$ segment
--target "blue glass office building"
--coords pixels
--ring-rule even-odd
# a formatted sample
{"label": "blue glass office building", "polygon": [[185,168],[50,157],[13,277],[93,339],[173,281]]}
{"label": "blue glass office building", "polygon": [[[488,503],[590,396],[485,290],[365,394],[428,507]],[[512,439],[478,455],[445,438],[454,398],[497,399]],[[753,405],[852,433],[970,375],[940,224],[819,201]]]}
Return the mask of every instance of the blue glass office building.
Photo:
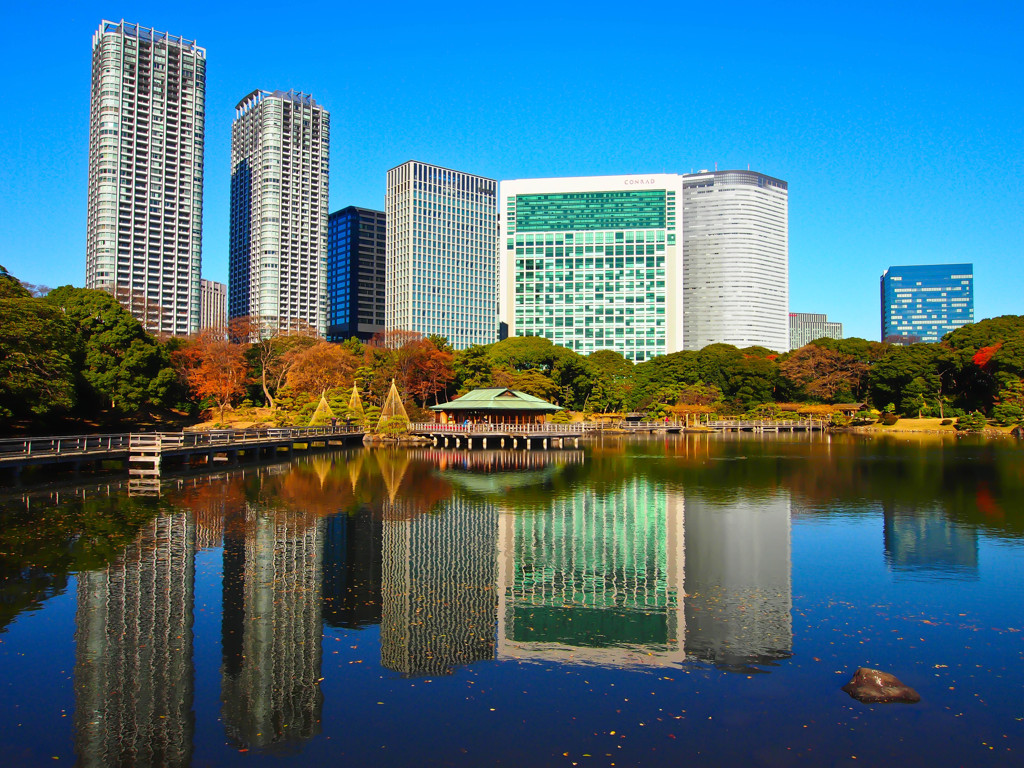
{"label": "blue glass office building", "polygon": [[328,220],[328,338],[333,341],[342,341],[355,337],[365,341],[384,330],[385,314],[385,214],[379,211],[350,206],[330,214]]}
{"label": "blue glass office building", "polygon": [[881,277],[881,340],[897,343],[937,342],[947,333],[974,321],[973,280],[973,264],[955,264],[890,267]]}

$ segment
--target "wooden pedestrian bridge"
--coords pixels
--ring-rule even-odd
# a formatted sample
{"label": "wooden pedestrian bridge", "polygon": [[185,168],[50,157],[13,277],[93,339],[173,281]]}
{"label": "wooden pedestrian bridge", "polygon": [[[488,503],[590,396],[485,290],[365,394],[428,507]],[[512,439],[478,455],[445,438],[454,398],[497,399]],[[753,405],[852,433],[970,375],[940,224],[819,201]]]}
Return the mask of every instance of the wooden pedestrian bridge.
{"label": "wooden pedestrian bridge", "polygon": [[348,425],[302,428],[280,428],[233,430],[215,430],[199,432],[160,432],[31,437],[0,440],[0,469],[9,470],[17,477],[25,467],[67,465],[76,470],[85,465],[111,461],[120,461],[134,477],[159,476],[165,461],[186,465],[196,462],[212,464],[219,459],[234,463],[241,458],[256,460],[260,457],[302,449],[323,449],[361,442],[364,435],[363,428]]}
{"label": "wooden pedestrian bridge", "polygon": [[785,420],[718,419],[718,420],[697,421],[690,423],[675,421],[624,421],[604,427],[629,432],[673,432],[696,431],[735,432],[802,432],[823,431],[828,423],[815,419]]}

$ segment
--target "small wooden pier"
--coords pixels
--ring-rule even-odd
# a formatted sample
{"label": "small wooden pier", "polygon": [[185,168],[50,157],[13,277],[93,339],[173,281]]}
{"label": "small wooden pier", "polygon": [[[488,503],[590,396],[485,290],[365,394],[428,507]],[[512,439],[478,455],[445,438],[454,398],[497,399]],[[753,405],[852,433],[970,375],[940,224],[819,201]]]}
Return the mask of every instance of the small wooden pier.
{"label": "small wooden pier", "polygon": [[323,449],[361,442],[364,432],[361,428],[350,426],[254,429],[170,433],[166,432],[37,437],[0,440],[0,469],[10,469],[16,478],[24,468],[35,466],[69,466],[77,470],[88,464],[96,465],[105,461],[120,461],[127,467],[130,475],[137,478],[159,477],[165,461],[186,465],[199,461],[208,465],[220,460],[236,464],[240,457],[253,460],[283,451],[289,453],[297,449]]}
{"label": "small wooden pier", "polygon": [[442,423],[417,423],[410,426],[411,434],[430,438],[434,447],[475,449],[493,449],[504,448],[530,450],[534,449],[579,448],[579,439],[584,433],[583,423],[496,424],[482,423],[474,424]]}

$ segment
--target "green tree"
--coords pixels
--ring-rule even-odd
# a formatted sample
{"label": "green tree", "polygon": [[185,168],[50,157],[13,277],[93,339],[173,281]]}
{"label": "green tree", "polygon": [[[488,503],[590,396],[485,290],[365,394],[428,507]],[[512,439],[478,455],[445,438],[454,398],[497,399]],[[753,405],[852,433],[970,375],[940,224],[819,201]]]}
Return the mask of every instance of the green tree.
{"label": "green tree", "polygon": [[85,398],[80,391],[79,404],[84,405],[90,400],[97,404],[104,404],[123,413],[131,413],[148,404],[165,404],[176,380],[166,352],[143,328],[140,323],[111,296],[105,292],[64,286],[50,292],[42,301],[57,309],[75,329],[80,340],[79,355],[73,362],[80,372],[85,385]]}
{"label": "green tree", "polygon": [[884,403],[895,403],[897,412],[905,416],[915,416],[933,410],[943,414],[946,400],[943,375],[951,363],[950,352],[936,344],[919,343],[910,345],[892,345],[881,359],[871,369],[868,379],[868,387],[872,401],[876,407]]}
{"label": "green tree", "polygon": [[[58,310],[39,299],[27,298],[27,290],[22,293],[12,289],[7,292],[22,298],[0,298],[0,420],[31,415],[39,417],[70,410],[76,403],[76,379],[74,361],[78,356],[75,333],[69,322]],[[0,294],[12,286],[4,277],[0,277]]]}
{"label": "green tree", "polygon": [[474,389],[493,386],[493,366],[488,355],[489,346],[472,345],[456,353],[454,361],[456,391],[464,393]]}

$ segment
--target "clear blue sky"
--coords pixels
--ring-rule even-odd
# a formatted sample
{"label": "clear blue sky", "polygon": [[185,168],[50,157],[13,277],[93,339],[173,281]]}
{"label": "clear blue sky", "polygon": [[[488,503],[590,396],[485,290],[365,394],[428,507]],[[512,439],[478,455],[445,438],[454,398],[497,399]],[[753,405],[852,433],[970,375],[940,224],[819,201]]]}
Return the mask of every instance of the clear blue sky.
{"label": "clear blue sky", "polygon": [[481,3],[475,4],[180,2],[22,3],[4,9],[5,39],[1,54],[7,79],[0,119],[0,262],[22,280],[49,285],[83,285],[91,39],[102,18],[134,21],[196,39],[208,52],[203,275],[227,281],[230,127],[236,102],[253,89],[297,88],[313,94],[332,113],[330,209],[351,204],[382,208],[386,169],[413,158],[500,179],[747,168],[779,177],[790,183],[790,311],[826,312],[852,336],[879,337],[879,275],[893,264],[974,262],[977,319],[1024,310],[1024,2],[1009,2],[858,4],[845,9],[828,3],[688,3]]}

